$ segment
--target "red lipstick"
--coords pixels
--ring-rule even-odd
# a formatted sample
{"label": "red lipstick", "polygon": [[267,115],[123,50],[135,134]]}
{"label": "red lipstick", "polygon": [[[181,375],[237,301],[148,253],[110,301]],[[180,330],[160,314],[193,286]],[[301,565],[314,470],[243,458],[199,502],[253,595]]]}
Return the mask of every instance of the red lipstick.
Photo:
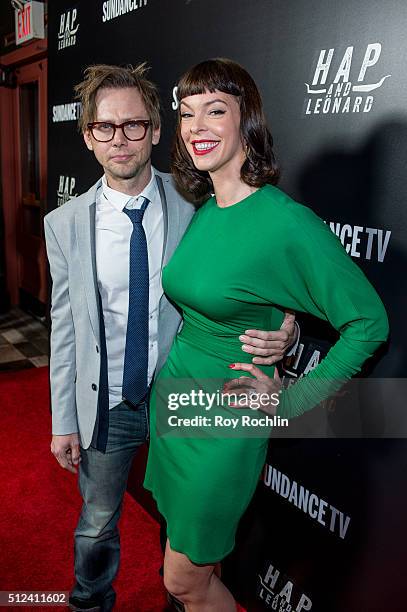
{"label": "red lipstick", "polygon": [[194,154],[200,156],[205,155],[209,153],[215,149],[218,145],[220,141],[210,140],[193,140],[192,143]]}

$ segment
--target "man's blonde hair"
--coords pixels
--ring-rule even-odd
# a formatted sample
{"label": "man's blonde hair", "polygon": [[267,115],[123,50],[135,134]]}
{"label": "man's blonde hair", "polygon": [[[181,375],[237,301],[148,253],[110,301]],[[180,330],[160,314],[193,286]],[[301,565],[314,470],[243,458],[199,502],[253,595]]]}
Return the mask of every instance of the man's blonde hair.
{"label": "man's blonde hair", "polygon": [[146,75],[149,69],[148,64],[144,62],[135,66],[129,65],[123,67],[119,66],[102,64],[92,65],[86,68],[84,72],[84,80],[75,86],[74,90],[76,95],[82,106],[82,114],[79,120],[79,127],[82,132],[86,131],[88,123],[95,121],[96,117],[96,94],[101,89],[109,89],[136,88],[140,94],[152,124],[153,129],[160,128],[160,103],[157,88],[154,83],[147,79]]}

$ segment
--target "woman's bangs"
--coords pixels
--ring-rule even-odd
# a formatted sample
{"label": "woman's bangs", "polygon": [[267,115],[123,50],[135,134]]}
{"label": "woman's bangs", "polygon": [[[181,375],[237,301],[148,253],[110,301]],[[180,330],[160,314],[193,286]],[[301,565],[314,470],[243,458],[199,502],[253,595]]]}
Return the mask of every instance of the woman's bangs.
{"label": "woman's bangs", "polygon": [[241,91],[238,85],[233,82],[232,76],[226,65],[217,60],[209,60],[197,65],[183,75],[178,85],[177,95],[179,102],[183,99],[189,96],[218,91],[236,96],[241,96]]}

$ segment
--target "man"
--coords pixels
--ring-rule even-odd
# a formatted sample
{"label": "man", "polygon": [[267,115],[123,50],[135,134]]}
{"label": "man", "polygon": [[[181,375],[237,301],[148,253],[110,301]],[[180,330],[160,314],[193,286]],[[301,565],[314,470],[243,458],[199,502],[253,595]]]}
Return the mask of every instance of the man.
{"label": "man", "polygon": [[[86,69],[84,81],[75,88],[83,108],[80,127],[86,144],[103,168],[104,176],[84,194],[48,214],[45,219],[45,235],[52,279],[51,383],[53,430],[51,449],[61,466],[74,473],[79,464],[79,485],[84,504],[75,534],[75,584],[69,601],[72,610],[112,610],[115,598],[112,582],[118,570],[120,549],[117,525],[131,462],[137,450],[148,438],[148,392],[153,376],[163,365],[181,321],[179,313],[162,293],[161,270],[169,259],[191,220],[195,208],[176,191],[170,175],[157,172],[151,165],[152,146],[158,143],[160,135],[159,100],[155,86],[146,78],[144,64],[135,68],[98,65]],[[272,363],[280,359],[293,340],[294,317],[288,314],[278,332],[251,332],[242,336],[243,350],[260,356],[260,362]]]}

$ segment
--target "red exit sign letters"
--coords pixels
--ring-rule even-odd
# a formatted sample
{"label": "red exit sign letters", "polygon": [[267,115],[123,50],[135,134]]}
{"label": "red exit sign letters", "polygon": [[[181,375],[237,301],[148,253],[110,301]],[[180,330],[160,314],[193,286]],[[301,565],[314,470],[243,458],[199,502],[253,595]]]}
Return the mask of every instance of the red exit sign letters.
{"label": "red exit sign letters", "polygon": [[25,3],[22,10],[15,10],[15,21],[16,43],[19,44],[29,41],[33,39],[44,38],[44,3],[33,0]]}

